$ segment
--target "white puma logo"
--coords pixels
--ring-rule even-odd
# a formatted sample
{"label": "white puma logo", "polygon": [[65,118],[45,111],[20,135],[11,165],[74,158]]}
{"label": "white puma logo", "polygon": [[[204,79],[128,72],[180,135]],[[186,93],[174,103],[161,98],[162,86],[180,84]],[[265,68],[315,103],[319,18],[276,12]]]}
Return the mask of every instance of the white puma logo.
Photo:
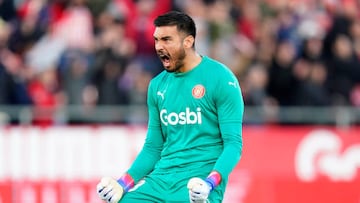
{"label": "white puma logo", "polygon": [[236,89],[236,83],[234,82],[228,82],[228,84],[234,86]]}
{"label": "white puma logo", "polygon": [[162,96],[161,97],[164,101],[164,95],[166,91],[165,89],[163,92],[159,91],[157,93],[158,96]]}

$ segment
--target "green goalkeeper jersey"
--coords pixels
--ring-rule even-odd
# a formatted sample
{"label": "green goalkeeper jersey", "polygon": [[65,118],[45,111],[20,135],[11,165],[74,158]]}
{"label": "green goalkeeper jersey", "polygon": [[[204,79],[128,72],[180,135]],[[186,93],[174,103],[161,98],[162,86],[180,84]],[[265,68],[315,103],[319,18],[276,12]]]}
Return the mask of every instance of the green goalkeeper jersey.
{"label": "green goalkeeper jersey", "polygon": [[170,173],[200,169],[205,166],[210,166],[221,174],[223,178],[227,177],[240,159],[242,150],[242,122],[244,105],[239,84],[233,73],[224,65],[204,55],[200,64],[188,72],[182,73],[171,73],[164,71],[150,81],[148,92],[148,102],[149,118],[147,135],[143,148],[128,171],[136,182],[149,173]]}

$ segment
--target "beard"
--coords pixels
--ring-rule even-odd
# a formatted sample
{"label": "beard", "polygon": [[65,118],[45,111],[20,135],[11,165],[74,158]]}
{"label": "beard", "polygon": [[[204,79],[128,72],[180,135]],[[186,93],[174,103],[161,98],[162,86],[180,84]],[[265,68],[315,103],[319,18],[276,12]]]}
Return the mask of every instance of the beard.
{"label": "beard", "polygon": [[168,72],[179,72],[180,70],[184,65],[184,60],[186,56],[185,50],[182,48],[180,48],[178,52],[173,55],[176,56],[172,59],[175,61],[174,66],[174,67],[169,66],[164,68]]}

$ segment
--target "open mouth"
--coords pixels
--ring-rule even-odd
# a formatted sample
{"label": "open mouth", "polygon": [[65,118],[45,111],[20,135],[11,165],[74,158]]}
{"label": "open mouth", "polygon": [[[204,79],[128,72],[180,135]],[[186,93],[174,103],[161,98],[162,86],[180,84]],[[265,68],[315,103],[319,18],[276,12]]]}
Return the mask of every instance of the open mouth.
{"label": "open mouth", "polygon": [[164,54],[159,54],[159,58],[160,58],[164,66],[166,67],[170,66],[170,57],[168,55]]}

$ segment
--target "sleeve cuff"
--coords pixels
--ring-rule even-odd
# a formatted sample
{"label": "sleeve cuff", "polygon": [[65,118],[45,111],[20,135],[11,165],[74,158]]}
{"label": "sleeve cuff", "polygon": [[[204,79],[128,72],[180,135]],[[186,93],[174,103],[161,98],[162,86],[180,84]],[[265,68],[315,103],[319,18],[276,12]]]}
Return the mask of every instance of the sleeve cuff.
{"label": "sleeve cuff", "polygon": [[206,179],[205,178],[205,182],[206,182],[210,185],[211,189],[211,191],[217,186],[220,184],[221,180],[221,176],[218,172],[214,171],[213,172],[212,171]]}
{"label": "sleeve cuff", "polygon": [[127,173],[124,175],[119,179],[117,181],[123,188],[125,192],[129,192],[127,191],[130,190],[134,185],[134,179]]}

